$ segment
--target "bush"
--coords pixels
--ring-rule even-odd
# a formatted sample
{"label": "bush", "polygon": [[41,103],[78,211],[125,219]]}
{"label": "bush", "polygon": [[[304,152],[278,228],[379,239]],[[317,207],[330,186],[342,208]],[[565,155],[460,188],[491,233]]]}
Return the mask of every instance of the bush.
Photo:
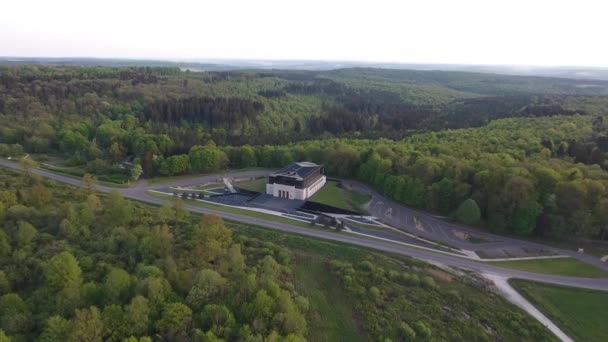
{"label": "bush", "polygon": [[426,276],[422,278],[421,281],[422,286],[426,288],[435,289],[437,286],[433,278],[429,276]]}
{"label": "bush", "polygon": [[399,327],[399,334],[402,339],[407,342],[408,341],[414,341],[416,338],[416,333],[412,327],[408,324],[402,321]]}
{"label": "bush", "polygon": [[414,325],[414,330],[416,331],[416,335],[420,337],[421,340],[429,340],[431,336],[431,329],[424,324],[423,322],[419,321]]}

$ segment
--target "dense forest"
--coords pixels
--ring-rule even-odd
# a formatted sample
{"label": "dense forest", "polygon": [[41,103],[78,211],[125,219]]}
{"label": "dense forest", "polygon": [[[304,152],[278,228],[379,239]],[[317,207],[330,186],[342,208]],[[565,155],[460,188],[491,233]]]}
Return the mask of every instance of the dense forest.
{"label": "dense forest", "polygon": [[353,335],[355,341],[460,341],[519,340],[551,341],[553,336],[538,323],[487,289],[483,282],[454,276],[426,264],[403,257],[391,257],[357,248],[225,222],[219,217],[209,216],[199,217],[184,211],[180,198],[159,208],[127,201],[117,192],[106,195],[92,192],[87,188],[71,188],[28,174],[0,169],[0,176],[0,309],[0,341],[133,341],[278,341],[331,340]]}
{"label": "dense forest", "polygon": [[372,69],[355,68],[326,71],[298,71],[264,70],[193,72],[167,67],[130,67],[126,68],[23,65],[0,67],[0,156],[32,155],[45,168],[80,176],[87,172],[96,174],[100,180],[122,183],[139,178],[252,167],[280,167],[294,160],[308,160],[324,164],[330,176],[358,179],[374,186],[378,191],[403,204],[458,218],[457,211],[464,203],[478,208],[480,216],[466,221],[495,231],[523,235],[604,239],[608,236],[608,81],[509,76],[477,73]]}

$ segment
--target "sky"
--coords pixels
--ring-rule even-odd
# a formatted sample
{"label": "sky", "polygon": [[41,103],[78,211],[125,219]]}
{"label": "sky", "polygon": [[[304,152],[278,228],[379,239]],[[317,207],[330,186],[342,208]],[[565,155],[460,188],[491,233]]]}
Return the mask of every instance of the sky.
{"label": "sky", "polygon": [[95,57],[163,59],[249,59],[354,61],[420,63],[534,65],[539,66],[595,66],[608,67],[608,4],[603,0],[524,0],[416,0],[337,1],[333,0],[243,0],[203,1],[169,0],[165,1],[115,0],[6,0],[1,4],[0,35],[0,56],[45,57]]}

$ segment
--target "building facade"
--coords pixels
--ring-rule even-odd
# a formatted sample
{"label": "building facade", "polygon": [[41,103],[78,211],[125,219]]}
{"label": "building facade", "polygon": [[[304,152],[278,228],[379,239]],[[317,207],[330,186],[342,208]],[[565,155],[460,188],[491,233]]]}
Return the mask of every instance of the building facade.
{"label": "building facade", "polygon": [[291,199],[304,200],[310,197],[325,185],[326,181],[326,177],[324,174],[324,168],[320,165],[309,162],[295,162],[269,175],[269,179],[266,188],[266,193],[280,198]]}

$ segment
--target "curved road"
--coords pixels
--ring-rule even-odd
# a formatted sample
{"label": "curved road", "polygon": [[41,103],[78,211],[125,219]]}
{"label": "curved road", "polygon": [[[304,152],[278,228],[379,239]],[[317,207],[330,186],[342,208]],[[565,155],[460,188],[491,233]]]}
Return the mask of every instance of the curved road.
{"label": "curved road", "polygon": [[[231,213],[189,205],[184,207],[193,212],[204,214],[215,214],[229,220],[267,227],[282,231],[361,246],[381,251],[403,255],[423,260],[507,278],[516,278],[568,286],[580,287],[608,291],[608,278],[595,279],[539,274],[500,267],[482,262],[424,250],[392,243],[323,230],[307,229],[297,226]],[[161,205],[166,201],[150,196],[146,190],[168,185],[162,185],[147,187],[144,181],[140,181],[135,187],[120,189],[103,186],[97,186],[97,190],[104,192],[118,191],[122,193],[124,197],[152,204]],[[184,185],[213,181],[222,176],[239,177],[265,176],[269,171],[258,170],[229,173],[222,175],[214,175],[204,176],[194,179],[176,181],[175,184]],[[56,181],[76,186],[83,186],[81,180],[40,169],[32,169],[31,172]],[[0,165],[14,169],[21,170],[21,165],[11,161],[0,159]]]}
{"label": "curved road", "polygon": [[[369,213],[382,221],[394,227],[418,236],[464,250],[483,252],[487,254],[492,254],[496,257],[509,257],[496,254],[507,250],[512,256],[529,256],[527,251],[540,251],[551,252],[555,254],[566,255],[604,270],[608,271],[608,262],[604,262],[594,256],[569,250],[552,247],[535,242],[497,235],[448,221],[443,218],[415,209],[404,206],[383,196],[365,184],[351,180],[343,182],[348,187],[369,194],[372,198],[367,205]],[[486,242],[474,243],[458,237],[458,232],[486,240]]]}

